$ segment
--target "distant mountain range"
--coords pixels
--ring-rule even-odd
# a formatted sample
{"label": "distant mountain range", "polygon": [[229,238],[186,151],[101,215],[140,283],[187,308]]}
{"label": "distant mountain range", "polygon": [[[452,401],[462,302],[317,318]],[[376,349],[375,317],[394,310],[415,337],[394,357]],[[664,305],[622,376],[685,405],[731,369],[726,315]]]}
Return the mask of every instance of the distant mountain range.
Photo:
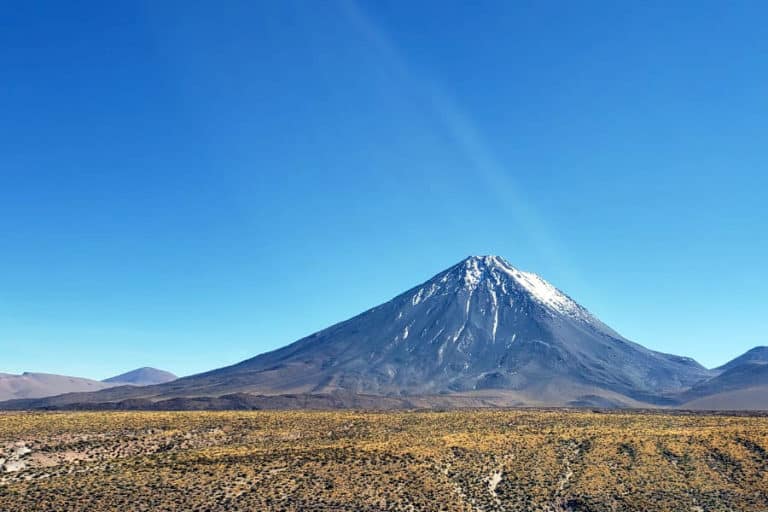
{"label": "distant mountain range", "polygon": [[7,400],[21,398],[37,398],[66,393],[95,391],[109,387],[109,385],[99,381],[83,378],[43,373],[26,372],[20,375],[0,373],[0,400]]}
{"label": "distant mountain range", "polygon": [[84,378],[42,373],[26,372],[20,375],[0,373],[0,400],[23,399],[31,399],[71,393],[95,391],[123,385],[141,386],[164,383],[177,379],[172,373],[152,368],[146,367],[138,369],[101,381]]}
{"label": "distant mountain range", "polygon": [[[621,336],[557,288],[535,274],[519,270],[498,256],[473,256],[466,259],[389,301],[287,346],[228,367],[164,383],[138,388],[114,388],[42,399],[5,402],[0,408],[64,407],[83,408],[243,408],[334,407],[510,406],[517,405],[545,406],[730,408],[728,396],[708,402],[704,399],[724,393],[746,393],[739,399],[757,394],[752,390],[768,385],[764,366],[768,361],[768,349],[758,347],[720,368],[708,370],[690,358],[652,351]],[[754,407],[764,408],[758,399]]]}
{"label": "distant mountain range", "polygon": [[684,408],[695,409],[768,410],[768,361],[751,361],[731,366],[720,374],[712,378],[697,384],[680,395],[678,399]]}

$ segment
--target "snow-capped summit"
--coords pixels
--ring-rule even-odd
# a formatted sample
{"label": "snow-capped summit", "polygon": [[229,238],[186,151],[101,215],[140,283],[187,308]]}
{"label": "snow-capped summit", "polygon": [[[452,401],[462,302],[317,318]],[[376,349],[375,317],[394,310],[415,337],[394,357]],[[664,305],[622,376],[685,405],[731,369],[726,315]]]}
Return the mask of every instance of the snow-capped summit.
{"label": "snow-capped summit", "polygon": [[[453,269],[457,267],[461,269],[463,282],[471,294],[481,285],[486,286],[494,301],[494,308],[497,308],[497,293],[508,294],[508,288],[514,288],[526,292],[530,298],[557,314],[561,314],[593,325],[597,327],[605,327],[585,309],[564,293],[536,274],[519,270],[500,256],[488,255],[484,256],[471,256],[465,259],[456,266],[445,272],[450,274]],[[443,277],[447,282],[448,276]]]}

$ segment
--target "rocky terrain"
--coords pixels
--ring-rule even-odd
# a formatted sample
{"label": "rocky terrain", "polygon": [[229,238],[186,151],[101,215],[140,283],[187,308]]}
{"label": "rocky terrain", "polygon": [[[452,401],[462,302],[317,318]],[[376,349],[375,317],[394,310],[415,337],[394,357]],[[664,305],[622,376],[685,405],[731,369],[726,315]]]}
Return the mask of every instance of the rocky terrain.
{"label": "rocky terrain", "polygon": [[426,510],[474,512],[485,511],[611,511],[763,511],[768,509],[768,417],[746,416],[539,410],[467,410],[446,412],[242,412],[0,413],[0,507],[4,512],[164,510],[214,511],[393,511]]}

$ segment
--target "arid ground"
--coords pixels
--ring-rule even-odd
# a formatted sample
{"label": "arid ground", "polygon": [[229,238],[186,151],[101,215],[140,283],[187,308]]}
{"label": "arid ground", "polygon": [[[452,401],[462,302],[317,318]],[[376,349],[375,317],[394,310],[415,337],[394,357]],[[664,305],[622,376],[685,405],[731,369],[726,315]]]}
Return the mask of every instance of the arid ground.
{"label": "arid ground", "polygon": [[511,410],[437,412],[186,412],[0,413],[0,511],[248,511],[338,510],[359,511],[410,510],[441,511],[768,511],[768,417],[753,416],[676,415],[659,413]]}

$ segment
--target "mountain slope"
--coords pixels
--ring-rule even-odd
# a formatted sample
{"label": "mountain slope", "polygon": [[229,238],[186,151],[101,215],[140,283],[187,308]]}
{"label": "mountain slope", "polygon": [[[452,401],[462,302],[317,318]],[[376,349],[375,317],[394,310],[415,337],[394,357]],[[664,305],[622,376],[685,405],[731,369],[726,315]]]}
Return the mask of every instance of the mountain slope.
{"label": "mountain slope", "polygon": [[768,410],[768,347],[756,347],[713,370],[714,376],[693,386],[678,395],[676,400],[680,407],[688,409],[711,410]]}
{"label": "mountain slope", "polygon": [[84,378],[73,377],[53,374],[26,372],[20,375],[0,373],[0,401],[15,399],[37,398],[63,394],[64,393],[96,391],[110,387],[110,384]]}
{"label": "mountain slope", "polygon": [[146,388],[108,390],[91,395],[58,399],[57,404],[68,400],[107,401],[140,398],[155,400],[195,396],[219,396],[241,392],[267,395],[348,392],[364,394],[409,396],[484,392],[501,389],[515,394],[517,403],[564,405],[624,405],[672,403],[663,396],[672,395],[714,375],[691,359],[655,352],[624,339],[581,306],[535,274],[519,271],[497,256],[469,257],[390,301],[273,352],[267,353],[225,368]]}
{"label": "mountain slope", "polygon": [[172,373],[166,371],[148,367],[143,367],[103,380],[102,382],[114,385],[126,385],[143,386],[159,384],[170,382],[179,378]]}
{"label": "mountain slope", "polygon": [[682,404],[681,408],[692,410],[715,411],[733,411],[737,410],[760,411],[768,411],[768,385],[758,385],[760,386],[749,387],[711,394],[691,400]]}
{"label": "mountain slope", "polygon": [[168,372],[151,368],[141,368],[101,381],[84,378],[44,373],[26,372],[20,375],[0,373],[0,401],[19,399],[34,399],[72,393],[87,393],[125,385],[142,386],[158,384],[175,380],[176,376]]}
{"label": "mountain slope", "polygon": [[744,364],[747,363],[768,363],[768,346],[758,346],[751,349],[740,356],[737,357],[725,364],[715,369],[716,371],[723,372]]}
{"label": "mountain slope", "polygon": [[747,397],[756,396],[756,390],[768,391],[768,363],[760,362],[746,362],[728,369],[719,375],[695,385],[681,394],[679,400],[685,407],[719,409],[744,408],[755,409],[764,407],[768,402],[764,401],[762,406],[753,400],[747,400]]}
{"label": "mountain slope", "polygon": [[754,363],[745,363],[727,370],[721,374],[694,386],[685,392],[683,396],[688,400],[716,393],[764,385],[768,385],[768,363]]}
{"label": "mountain slope", "polygon": [[525,390],[556,395],[570,386],[595,386],[639,400],[656,400],[656,395],[689,386],[709,376],[708,371],[690,359],[653,352],[621,337],[574,301],[535,274],[518,271],[501,258],[490,256],[466,259],[415,288],[382,305],[279,350],[192,379],[184,383],[207,394],[232,390],[232,384],[260,392],[314,392],[341,389],[364,393],[438,393],[497,388]]}

